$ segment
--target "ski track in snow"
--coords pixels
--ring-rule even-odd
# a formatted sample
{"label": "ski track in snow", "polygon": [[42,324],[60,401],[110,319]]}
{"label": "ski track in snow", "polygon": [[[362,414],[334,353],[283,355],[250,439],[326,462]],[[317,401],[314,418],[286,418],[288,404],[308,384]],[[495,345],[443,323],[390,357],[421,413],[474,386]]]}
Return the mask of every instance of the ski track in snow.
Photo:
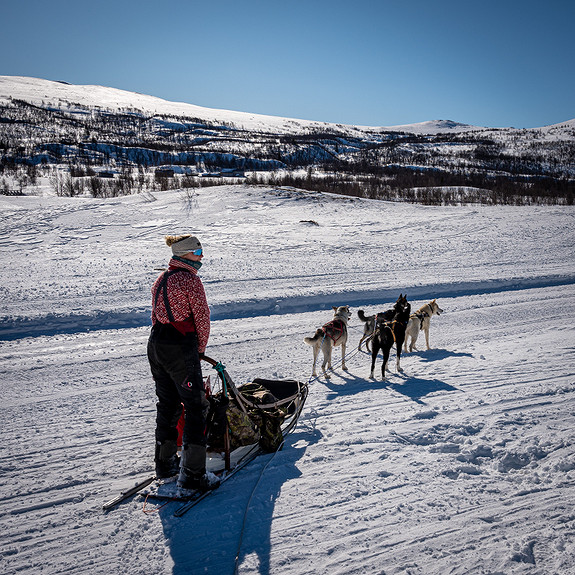
{"label": "ski track in snow", "polygon": [[[217,188],[198,192],[208,197],[209,208],[172,192],[149,204],[136,197],[110,201],[21,198],[0,199],[3,269],[0,339],[0,415],[4,440],[0,460],[0,567],[3,573],[231,574],[241,538],[239,574],[538,574],[575,574],[575,381],[573,208],[426,208],[269,190]],[[312,349],[301,340],[331,318],[331,304],[353,304],[346,373],[339,369],[340,349],[335,350],[332,380],[314,379],[299,425],[278,454],[261,456],[181,520],[173,518],[171,504],[151,515],[142,514],[138,497],[105,515],[100,504],[150,472],[156,403],[145,356],[149,285],[167,259],[160,238],[190,219],[196,223],[207,253],[202,275],[214,314],[209,354],[224,363],[236,384],[258,377],[310,379]],[[368,379],[370,355],[356,350],[363,326],[356,316],[358,305],[370,312],[386,309],[406,289],[414,309],[436,295],[445,313],[431,321],[431,351],[420,334],[417,352],[402,355],[402,374],[391,360],[386,382]],[[319,229],[301,226],[299,220],[320,220]]]}

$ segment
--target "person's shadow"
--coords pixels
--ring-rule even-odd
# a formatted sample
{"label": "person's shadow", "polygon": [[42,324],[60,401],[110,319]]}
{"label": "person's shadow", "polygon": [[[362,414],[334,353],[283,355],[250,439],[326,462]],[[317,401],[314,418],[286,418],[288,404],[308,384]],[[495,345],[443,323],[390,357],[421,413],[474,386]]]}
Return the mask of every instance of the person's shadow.
{"label": "person's shadow", "polygon": [[170,503],[159,511],[166,539],[169,545],[174,575],[234,575],[237,562],[240,566],[243,561],[255,561],[259,563],[257,572],[263,575],[270,574],[271,528],[275,502],[279,496],[284,483],[301,475],[296,463],[305,453],[307,446],[315,443],[321,439],[321,433],[315,426],[315,417],[307,415],[301,418],[295,431],[287,437],[283,448],[274,454],[266,454],[259,456],[181,518],[172,517],[178,503]]}

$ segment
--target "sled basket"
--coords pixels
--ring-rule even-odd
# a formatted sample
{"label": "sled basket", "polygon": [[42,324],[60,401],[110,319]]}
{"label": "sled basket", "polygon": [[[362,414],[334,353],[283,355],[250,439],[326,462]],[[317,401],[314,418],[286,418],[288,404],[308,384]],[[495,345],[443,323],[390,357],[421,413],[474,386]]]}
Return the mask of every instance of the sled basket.
{"label": "sled basket", "polygon": [[281,445],[285,436],[295,425],[307,396],[307,385],[295,380],[272,380],[256,378],[251,382],[236,387],[226,372],[226,381],[229,392],[228,402],[219,392],[212,398],[213,417],[208,438],[209,450],[221,449],[223,442],[223,434],[227,425],[230,438],[230,448],[233,450],[241,446],[257,443],[264,452],[276,451]]}

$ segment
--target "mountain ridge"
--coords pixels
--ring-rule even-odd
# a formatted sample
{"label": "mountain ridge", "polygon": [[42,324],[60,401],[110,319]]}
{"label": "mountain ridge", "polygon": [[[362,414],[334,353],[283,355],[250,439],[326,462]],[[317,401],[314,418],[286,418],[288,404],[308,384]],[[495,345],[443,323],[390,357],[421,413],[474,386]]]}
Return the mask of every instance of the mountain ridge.
{"label": "mountain ridge", "polygon": [[[22,193],[26,181],[34,181],[39,173],[50,179],[57,195],[80,195],[87,190],[96,197],[123,195],[146,190],[200,187],[221,181],[216,178],[245,177],[249,184],[271,184],[378,199],[434,203],[573,203],[575,196],[575,120],[541,128],[481,128],[444,119],[392,127],[361,127],[213,109],[100,86],[77,86],[57,81],[25,77],[0,76],[0,177],[0,193]],[[101,171],[113,179],[102,182]]]}
{"label": "mountain ridge", "polygon": [[[345,129],[362,132],[401,132],[421,134],[455,133],[465,131],[502,129],[516,129],[475,126],[450,120],[431,120],[423,122],[392,126],[366,126],[297,119],[253,113],[204,107],[189,103],[169,101],[155,96],[99,85],[79,85],[66,82],[23,76],[0,76],[0,99],[14,98],[33,103],[38,103],[55,98],[65,98],[83,105],[104,107],[117,110],[128,107],[135,108],[147,113],[155,113],[194,116],[211,121],[219,120],[236,124],[248,129],[261,128],[266,126],[270,129],[292,132],[296,126],[317,129],[323,127]],[[558,126],[571,122],[575,125],[575,118],[552,126]]]}

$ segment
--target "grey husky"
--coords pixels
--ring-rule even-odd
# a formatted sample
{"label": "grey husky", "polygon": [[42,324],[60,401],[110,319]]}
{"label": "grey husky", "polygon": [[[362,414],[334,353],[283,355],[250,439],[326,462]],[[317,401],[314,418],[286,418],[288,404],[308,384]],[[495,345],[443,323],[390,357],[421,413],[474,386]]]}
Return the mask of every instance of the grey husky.
{"label": "grey husky", "polygon": [[371,351],[370,346],[370,341],[372,338],[375,328],[376,315],[374,314],[367,317],[364,312],[361,308],[358,312],[358,316],[361,321],[364,322],[364,329],[363,334],[359,342],[358,347],[358,352],[361,348],[361,344],[365,342],[367,351]]}
{"label": "grey husky", "polygon": [[441,310],[435,299],[419,308],[415,313],[411,314],[406,330],[406,333],[404,343],[404,352],[407,352],[408,338],[411,338],[409,349],[410,352],[417,350],[415,345],[420,331],[424,331],[425,334],[427,350],[430,350],[429,339],[430,319],[435,315],[439,316],[445,310]]}
{"label": "grey husky", "polygon": [[345,306],[333,307],[334,313],[333,319],[329,322],[318,328],[314,336],[304,338],[304,342],[309,345],[313,346],[313,367],[312,376],[317,376],[316,367],[316,363],[320,348],[323,353],[322,371],[326,379],[330,379],[330,375],[326,371],[326,364],[328,369],[332,368],[331,364],[332,348],[340,346],[342,350],[342,369],[348,371],[345,362],[345,355],[348,336],[347,324],[352,315],[349,306]]}
{"label": "grey husky", "polygon": [[361,321],[364,322],[364,331],[358,345],[358,351],[360,351],[362,343],[365,343],[367,351],[371,352],[370,343],[373,337],[377,320],[391,320],[394,315],[395,311],[393,308],[384,312],[380,312],[369,316],[366,316],[364,311],[361,308],[358,312],[358,316]]}

